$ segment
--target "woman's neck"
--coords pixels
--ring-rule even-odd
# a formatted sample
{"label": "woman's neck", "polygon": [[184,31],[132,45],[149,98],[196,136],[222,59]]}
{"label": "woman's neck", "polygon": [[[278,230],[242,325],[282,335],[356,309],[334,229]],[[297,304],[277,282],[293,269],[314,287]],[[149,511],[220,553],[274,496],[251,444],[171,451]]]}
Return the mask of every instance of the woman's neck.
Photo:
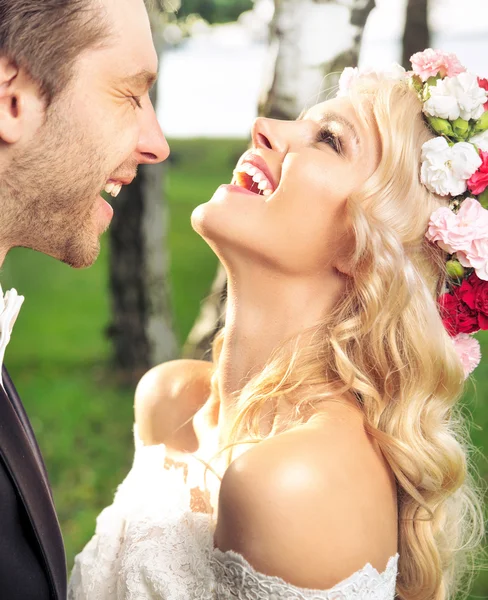
{"label": "woman's neck", "polygon": [[290,338],[300,333],[306,333],[300,340],[301,345],[308,343],[306,331],[324,320],[325,315],[330,312],[345,288],[344,280],[338,273],[325,278],[322,272],[319,277],[301,278],[280,278],[263,274],[260,278],[253,276],[251,284],[240,283],[236,278],[229,278],[226,316],[223,345],[219,360],[219,393],[220,399],[219,428],[225,436],[235,417],[236,397],[249,380],[263,369],[274,351],[279,348]]}

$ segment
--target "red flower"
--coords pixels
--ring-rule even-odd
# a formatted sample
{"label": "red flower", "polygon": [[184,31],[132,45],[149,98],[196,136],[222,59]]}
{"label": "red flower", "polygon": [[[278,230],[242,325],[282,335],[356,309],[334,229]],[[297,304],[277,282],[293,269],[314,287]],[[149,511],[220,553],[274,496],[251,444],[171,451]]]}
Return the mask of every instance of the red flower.
{"label": "red flower", "polygon": [[[479,78],[478,76],[478,86],[488,91],[488,79],[484,78]],[[484,107],[485,111],[488,110],[488,102],[484,104]]]}
{"label": "red flower", "polygon": [[480,157],[482,160],[482,164],[480,168],[471,176],[467,183],[468,187],[472,194],[477,195],[481,194],[488,186],[488,152],[480,151]]}
{"label": "red flower", "polygon": [[478,316],[478,324],[481,330],[488,330],[488,282],[479,279],[475,272],[468,279],[463,281],[459,289],[459,296],[464,304],[465,304],[472,310],[476,311]]}
{"label": "red flower", "polygon": [[460,297],[460,288],[456,288],[453,294],[447,293],[439,298],[439,308],[443,322],[449,334],[453,337],[461,333],[472,333],[480,330],[477,311],[469,307]]}

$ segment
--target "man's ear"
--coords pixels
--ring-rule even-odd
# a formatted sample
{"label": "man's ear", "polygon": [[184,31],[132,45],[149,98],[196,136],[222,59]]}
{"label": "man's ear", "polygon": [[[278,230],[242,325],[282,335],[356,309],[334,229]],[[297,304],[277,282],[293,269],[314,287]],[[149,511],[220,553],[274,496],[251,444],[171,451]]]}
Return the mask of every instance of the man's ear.
{"label": "man's ear", "polygon": [[10,61],[5,57],[0,57],[0,140],[5,143],[12,144],[18,142],[22,134],[22,128],[19,116],[20,108],[18,94],[16,91],[16,79],[19,73],[19,69]]}
{"label": "man's ear", "polygon": [[[38,120],[40,107],[42,103],[37,88],[27,74],[6,57],[0,57],[0,143],[13,144],[17,143],[23,135],[30,132]],[[35,109],[36,117],[32,119],[33,115],[29,115],[30,109]]]}

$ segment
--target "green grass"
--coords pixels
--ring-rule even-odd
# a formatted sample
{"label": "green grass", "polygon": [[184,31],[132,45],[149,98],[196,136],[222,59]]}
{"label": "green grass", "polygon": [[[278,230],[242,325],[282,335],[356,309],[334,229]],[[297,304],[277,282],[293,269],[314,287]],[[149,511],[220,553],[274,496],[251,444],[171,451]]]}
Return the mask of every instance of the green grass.
{"label": "green grass", "polygon": [[[104,238],[100,258],[91,269],[75,271],[49,258],[25,249],[16,249],[9,254],[1,273],[2,288],[16,287],[26,298],[6,355],[6,363],[28,410],[48,467],[66,545],[68,565],[71,569],[74,556],[92,536],[97,513],[112,500],[114,491],[130,467],[132,456],[133,389],[120,386],[109,369],[110,345],[104,333],[110,319],[107,283],[108,253]],[[189,332],[214,275],[217,258],[190,226],[190,216],[193,208],[210,197],[219,184],[228,181],[237,158],[247,145],[243,140],[176,140],[171,143],[172,151],[166,179],[167,196],[170,208],[169,242],[171,262],[172,301],[178,338],[181,344]],[[469,392],[466,402],[474,421],[472,436],[481,454],[485,454],[488,441],[488,335],[480,335],[486,358],[477,371],[477,389]],[[471,598],[488,598],[488,577],[484,573],[478,580]],[[484,478],[488,476],[487,462],[479,457],[479,468]]]}
{"label": "green grass", "polygon": [[192,326],[199,309],[199,304],[209,291],[209,285],[215,272],[217,261],[215,256],[208,246],[191,228],[190,217],[193,210],[197,205],[208,200],[220,184],[230,182],[232,172],[239,157],[246,148],[246,142],[242,140],[213,140],[197,139],[192,141],[178,140],[171,142],[170,162],[166,179],[166,187],[170,208],[170,222],[169,243],[171,255],[171,272],[173,307],[178,337],[181,343],[185,340]]}

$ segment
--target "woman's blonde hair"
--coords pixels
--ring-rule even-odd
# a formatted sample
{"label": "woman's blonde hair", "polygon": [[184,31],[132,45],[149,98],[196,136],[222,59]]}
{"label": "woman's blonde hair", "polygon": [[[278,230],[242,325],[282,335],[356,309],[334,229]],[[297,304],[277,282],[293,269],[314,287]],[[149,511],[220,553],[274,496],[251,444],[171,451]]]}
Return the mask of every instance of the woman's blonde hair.
{"label": "woman's blonde hair", "polygon": [[[299,336],[275,351],[263,370],[249,381],[236,398],[236,417],[223,450],[229,449],[227,464],[232,461],[232,450],[237,444],[262,441],[258,424],[264,407],[286,397],[294,407],[287,429],[301,423],[310,408],[319,401],[336,399],[347,392],[354,393],[363,410],[366,429],[377,441],[396,478],[398,490],[399,544],[398,597],[403,600],[444,600],[466,591],[480,552],[484,529],[481,488],[470,460],[473,451],[463,411],[458,402],[465,386],[462,367],[439,315],[436,300],[445,286],[445,253],[424,238],[431,212],[448,201],[432,195],[419,181],[421,145],[433,136],[423,120],[420,101],[408,84],[373,76],[360,78],[349,95],[359,115],[380,132],[381,156],[378,167],[361,191],[347,201],[355,245],[350,257],[352,273],[348,289],[332,313],[312,330],[303,333],[312,339],[303,346]],[[218,398],[219,358],[225,330],[221,330],[213,343],[212,395]],[[314,384],[321,384],[321,394],[312,392]]]}

